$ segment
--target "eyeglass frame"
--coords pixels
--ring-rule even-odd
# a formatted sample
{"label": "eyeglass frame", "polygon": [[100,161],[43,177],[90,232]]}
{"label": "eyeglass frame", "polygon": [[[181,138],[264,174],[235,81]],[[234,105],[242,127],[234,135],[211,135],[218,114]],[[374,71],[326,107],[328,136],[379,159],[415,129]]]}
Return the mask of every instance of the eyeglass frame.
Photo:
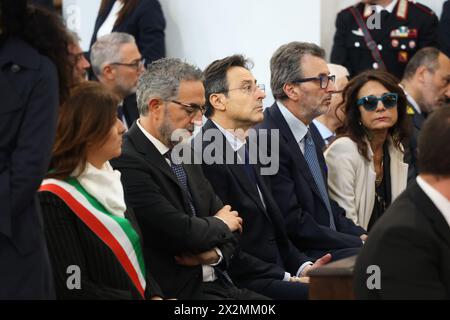
{"label": "eyeglass frame", "polygon": [[[260,84],[255,84],[255,86],[251,86],[248,90],[244,87],[235,88],[229,89],[222,91],[216,93],[226,93],[230,91],[239,90],[240,90],[244,93],[250,95],[255,93],[257,88],[258,89],[265,93],[265,84],[259,83]],[[254,89],[251,89],[252,88]]]}
{"label": "eyeglass frame", "polygon": [[[293,81],[290,82],[293,83],[302,83],[312,81],[320,81],[319,85],[321,89],[326,89],[328,86],[331,79],[332,83],[335,83],[336,77],[335,75],[320,75],[316,77],[310,77],[301,79],[297,79]],[[324,87],[323,84],[323,80],[321,79],[327,79],[326,85]]]}
{"label": "eyeglass frame", "polygon": [[[361,106],[368,112],[372,112],[376,110],[378,106],[378,102],[381,101],[386,109],[391,109],[398,106],[398,93],[393,92],[389,92],[384,94],[380,97],[376,97],[375,95],[370,95],[362,97],[361,98],[357,100],[356,104],[358,107]],[[373,97],[377,99],[376,106],[372,109],[371,107],[367,107],[364,103],[364,99],[370,98],[368,97]],[[391,96],[395,97],[395,102],[396,103],[391,106],[387,106],[383,100],[384,98],[389,96]]]}
{"label": "eyeglass frame", "polygon": [[[195,104],[191,104],[185,103],[175,100],[171,99],[173,100],[168,100],[168,102],[171,102],[182,106],[188,108],[193,108],[194,110],[192,113],[192,115],[196,114],[196,112],[200,111],[202,115],[204,115],[206,111],[206,106],[202,106]],[[192,112],[188,112],[189,114]]]}
{"label": "eyeglass frame", "polygon": [[125,63],[117,62],[109,63],[109,65],[114,65],[130,67],[134,68],[137,71],[143,67],[145,68],[145,64],[146,60],[145,58],[142,58],[137,61],[133,63]]}

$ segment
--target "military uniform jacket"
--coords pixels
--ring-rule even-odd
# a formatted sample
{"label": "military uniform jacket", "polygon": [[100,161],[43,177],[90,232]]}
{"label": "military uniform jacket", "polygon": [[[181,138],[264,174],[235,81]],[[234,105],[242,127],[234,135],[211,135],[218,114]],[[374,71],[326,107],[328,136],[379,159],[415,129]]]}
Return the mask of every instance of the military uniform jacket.
{"label": "military uniform jacket", "polygon": [[[431,9],[421,4],[406,0],[398,0],[392,12],[385,18],[379,15],[378,26],[370,6],[362,3],[357,4],[356,8],[361,14],[375,43],[383,61],[388,71],[401,79],[406,65],[417,50],[429,46],[437,46],[438,40],[438,19]],[[379,69],[379,65],[374,59],[366,44],[362,31],[349,7],[339,13],[336,20],[336,31],[331,56],[331,62],[345,66],[353,76],[367,69]],[[373,27],[381,27],[371,29]]]}

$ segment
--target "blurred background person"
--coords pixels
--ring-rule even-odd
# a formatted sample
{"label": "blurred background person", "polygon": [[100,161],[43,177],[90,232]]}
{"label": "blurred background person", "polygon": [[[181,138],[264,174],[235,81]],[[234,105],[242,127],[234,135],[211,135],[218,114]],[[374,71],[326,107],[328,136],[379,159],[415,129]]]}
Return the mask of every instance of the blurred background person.
{"label": "blurred background person", "polygon": [[128,129],[139,116],[136,103],[123,104],[123,100],[131,95],[135,98],[135,94],[139,77],[145,69],[143,58],[136,44],[133,36],[125,33],[117,32],[113,32],[98,39],[91,48],[90,58],[95,76],[105,87],[117,95],[121,100],[118,109],[118,117],[123,121]]}
{"label": "blurred background person", "polygon": [[443,4],[441,16],[439,24],[439,35],[440,47],[443,52],[449,57],[450,57],[450,1],[448,0]]}
{"label": "blurred background person", "polygon": [[165,36],[164,32],[166,24],[161,6],[158,0],[102,0],[97,18],[95,23],[93,35],[91,41],[91,47],[97,40],[97,39],[112,32],[123,32],[133,35],[139,50],[148,64],[165,56]]}
{"label": "blurred background person", "polygon": [[[352,77],[365,70],[378,69],[387,71],[401,79],[407,63],[420,48],[438,45],[438,18],[431,9],[418,2],[405,0],[364,0],[341,11],[336,17],[336,31],[333,42],[333,46],[330,59],[332,63],[343,65],[347,67]],[[368,45],[369,39],[376,44],[369,49]],[[374,20],[378,19],[379,24]],[[378,17],[373,15],[378,13]]]}
{"label": "blurred background person", "polygon": [[[395,201],[376,225],[357,259],[355,266],[354,285],[356,299],[434,299],[450,300],[450,158],[446,155],[450,155],[450,107],[435,111],[427,120],[419,136],[419,148],[418,159],[421,170],[419,175]],[[381,269],[380,288],[368,289],[368,266],[377,265]]]}
{"label": "blurred background person", "polygon": [[77,33],[72,31],[68,31],[69,36],[71,41],[68,46],[68,52],[69,52],[73,67],[73,81],[72,86],[76,85],[87,80],[88,71],[91,66],[89,62],[86,58],[80,46],[80,39]]}
{"label": "blurred background person", "polygon": [[429,113],[440,108],[450,106],[450,58],[436,48],[429,47],[419,50],[406,67],[404,76],[401,82],[401,85],[406,95],[408,104],[407,113],[410,119],[410,124],[411,136],[406,150],[405,159],[409,163],[408,181],[413,181],[420,171],[417,164],[417,146],[418,136],[421,130],[423,124]]}
{"label": "blurred background person", "polygon": [[0,200],[2,204],[0,215],[0,299],[49,299],[54,297],[54,291],[50,263],[45,242],[41,214],[36,196],[36,192],[48,168],[52,143],[54,138],[58,105],[65,100],[68,92],[71,75],[70,59],[67,50],[68,40],[66,31],[59,17],[42,9],[27,7],[27,0],[1,0],[0,5],[0,98],[1,102],[0,113]]}
{"label": "blurred background person", "polygon": [[369,231],[394,199],[406,188],[408,164],[403,163],[403,149],[402,142],[405,138],[407,129],[406,98],[395,77],[385,72],[379,71],[367,71],[357,76],[349,82],[343,93],[344,98],[345,118],[344,125],[338,131],[338,136],[325,152],[325,157],[328,169],[328,182],[331,198],[338,202],[346,211],[346,215],[359,225]]}
{"label": "blurred background person", "polygon": [[[52,262],[56,291],[58,299],[127,299],[149,297],[162,295],[156,283],[146,277],[140,238],[133,214],[126,206],[119,172],[112,169],[109,160],[121,155],[122,135],[126,130],[116,115],[116,108],[119,98],[96,82],[85,82],[74,89],[71,96],[60,109],[55,144],[53,150],[50,170],[40,189],[39,197],[46,227],[46,236]],[[80,271],[79,286],[75,280],[70,288],[69,271],[72,266],[78,267]]]}
{"label": "blurred background person", "polygon": [[312,130],[311,134],[315,140],[316,145],[323,151],[332,141],[335,137],[336,131],[343,123],[345,115],[342,108],[339,108],[342,102],[342,92],[348,82],[349,73],[347,69],[340,65],[332,64],[328,64],[328,68],[331,74],[336,76],[335,85],[336,90],[332,94],[331,100],[328,111],[314,119],[313,123],[321,136],[314,135]]}
{"label": "blurred background person", "polygon": [[[112,32],[121,32],[130,34],[134,37],[138,49],[147,64],[159,59],[165,57],[165,31],[166,23],[159,0],[102,0],[97,18],[95,24],[90,46],[91,47],[99,38]],[[128,128],[138,117],[136,95],[133,94],[125,98],[122,104],[125,117]],[[119,108],[119,114],[122,109]]]}

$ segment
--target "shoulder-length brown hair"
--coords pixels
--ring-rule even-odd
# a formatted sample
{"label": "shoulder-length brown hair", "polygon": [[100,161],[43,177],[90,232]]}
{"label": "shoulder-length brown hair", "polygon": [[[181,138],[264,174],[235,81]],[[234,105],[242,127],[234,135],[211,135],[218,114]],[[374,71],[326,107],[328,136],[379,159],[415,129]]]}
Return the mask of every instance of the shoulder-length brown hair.
{"label": "shoulder-length brown hair", "polygon": [[[116,22],[115,22],[114,26],[120,25],[122,23],[126,16],[128,16],[136,7],[139,1],[140,0],[123,0],[124,4],[124,5],[120,11],[119,11]],[[102,0],[99,11],[99,15],[102,15],[106,13],[106,10],[108,6],[113,0]],[[120,0],[116,0],[114,1],[118,1]]]}
{"label": "shoulder-length brown hair", "polygon": [[345,119],[343,125],[337,131],[337,137],[346,136],[353,140],[357,145],[359,153],[365,158],[370,161],[368,151],[368,147],[365,139],[368,138],[366,129],[361,123],[361,115],[359,107],[357,106],[358,94],[361,88],[369,81],[375,81],[381,84],[390,92],[398,94],[397,111],[398,115],[398,119],[394,126],[390,128],[388,132],[393,141],[395,147],[402,151],[403,149],[401,144],[406,141],[408,134],[408,121],[406,111],[407,101],[403,89],[398,85],[399,81],[396,77],[386,72],[377,70],[370,70],[362,73],[353,78],[346,86],[343,92],[343,101],[340,107],[344,107]]}
{"label": "shoulder-length brown hair", "polygon": [[108,137],[110,130],[116,122],[117,116],[117,107],[120,100],[116,95],[106,89],[99,83],[90,81],[82,83],[73,89],[68,99],[60,108],[58,119],[56,137],[53,149],[50,170],[47,178],[66,179],[79,165],[80,173],[84,170],[86,164],[88,147],[93,145],[102,144]]}

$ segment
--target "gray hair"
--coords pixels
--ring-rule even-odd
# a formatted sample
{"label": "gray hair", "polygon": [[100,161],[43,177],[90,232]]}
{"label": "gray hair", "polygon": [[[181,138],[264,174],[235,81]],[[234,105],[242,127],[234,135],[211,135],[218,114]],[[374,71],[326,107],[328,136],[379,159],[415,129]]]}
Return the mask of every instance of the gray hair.
{"label": "gray hair", "polygon": [[132,35],[125,33],[118,32],[114,32],[98,38],[91,48],[90,59],[91,64],[94,74],[98,77],[101,75],[103,67],[108,64],[116,62],[121,62],[121,53],[120,49],[122,45],[130,43],[135,43],[135,39]]}
{"label": "gray hair", "polygon": [[299,42],[290,42],[290,43],[283,45],[275,51],[270,61],[271,77],[271,88],[274,98],[280,100],[288,98],[283,89],[284,84],[291,82],[303,76],[303,73],[301,59],[306,55],[310,55],[325,59],[325,51],[320,47],[313,43]]}
{"label": "gray hair", "polygon": [[415,74],[417,70],[420,66],[425,66],[432,74],[438,69],[439,65],[438,57],[441,52],[437,49],[433,47],[425,47],[416,52],[406,66],[403,78],[406,79],[411,79]]}
{"label": "gray hair", "polygon": [[177,58],[162,58],[149,64],[146,71],[139,77],[137,92],[136,91],[139,114],[143,116],[147,115],[148,111],[148,103],[151,99],[158,98],[166,101],[174,99],[178,96],[179,87],[181,81],[203,81],[203,75],[201,70],[197,67],[187,63]]}

